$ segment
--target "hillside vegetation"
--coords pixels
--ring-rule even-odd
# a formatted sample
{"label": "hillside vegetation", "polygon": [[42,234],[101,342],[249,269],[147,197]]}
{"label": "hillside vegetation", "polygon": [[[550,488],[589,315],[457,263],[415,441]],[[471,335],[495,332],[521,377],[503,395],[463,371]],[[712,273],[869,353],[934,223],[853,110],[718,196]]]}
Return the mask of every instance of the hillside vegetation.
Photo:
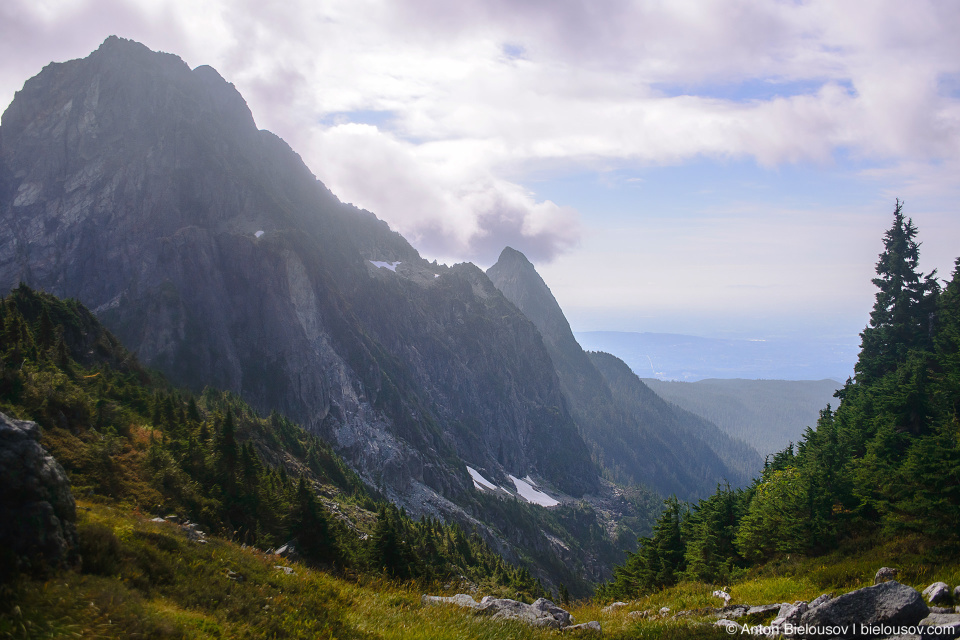
{"label": "hillside vegetation", "polygon": [[879,288],[868,327],[862,332],[862,346],[855,373],[838,393],[839,407],[824,407],[815,428],[808,428],[798,443],[774,455],[755,482],[744,491],[721,486],[714,495],[691,506],[669,499],[651,537],[641,539],[639,549],[598,592],[602,598],[630,598],[691,579],[709,583],[735,581],[753,567],[770,566],[798,554],[813,557],[837,549],[875,546],[905,535],[914,536],[930,558],[945,562],[955,557],[960,534],[960,258],[947,286],[941,289],[933,274],[923,275],[918,269],[919,247],[913,222],[905,218],[898,202],[873,283]]}
{"label": "hillside vegetation", "polygon": [[[292,539],[305,562],[335,570],[426,582],[458,578],[529,598],[543,591],[527,569],[510,566],[474,532],[426,518],[414,522],[394,506],[371,496],[360,480],[327,445],[275,412],[264,419],[233,395],[209,389],[199,396],[171,387],[159,375],[144,369],[82,305],[20,287],[0,303],[0,333],[3,337],[0,374],[0,410],[12,416],[36,421],[43,429],[42,443],[68,471],[74,494],[128,513],[159,515],[176,514],[197,523],[203,531],[262,549],[279,547]],[[81,531],[81,556],[85,545],[99,546],[101,532],[95,528]],[[14,562],[1,549],[4,576],[11,572]],[[95,564],[86,559],[85,570],[97,571]]]}

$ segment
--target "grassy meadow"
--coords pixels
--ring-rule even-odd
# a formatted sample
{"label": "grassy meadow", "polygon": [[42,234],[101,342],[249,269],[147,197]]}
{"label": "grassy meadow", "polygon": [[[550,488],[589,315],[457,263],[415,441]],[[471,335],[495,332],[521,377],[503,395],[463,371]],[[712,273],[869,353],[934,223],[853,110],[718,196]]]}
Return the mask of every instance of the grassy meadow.
{"label": "grassy meadow", "polygon": [[[50,575],[43,579],[26,579],[6,588],[0,608],[0,638],[246,638],[489,639],[555,638],[560,632],[528,628],[520,623],[492,621],[451,606],[421,606],[422,593],[451,594],[458,590],[453,585],[402,582],[368,575],[337,575],[288,561],[263,551],[211,536],[205,544],[190,540],[177,524],[152,522],[147,516],[105,501],[79,500],[79,527],[83,567]],[[871,584],[874,572],[882,565],[900,567],[901,581],[920,589],[939,579],[953,585],[960,583],[960,562],[930,561],[936,550],[922,548],[918,541],[907,538],[872,547],[865,540],[862,552],[849,547],[819,558],[797,557],[760,567],[730,587],[734,603],[756,604],[811,599],[825,592],[839,593]],[[628,613],[669,607],[673,612],[718,606],[718,600],[710,594],[717,585],[687,582],[640,598],[613,612],[603,612],[604,603],[585,599],[568,605],[577,622],[599,620],[604,638],[719,638],[727,634],[708,625],[713,619],[700,614],[681,618],[637,619]],[[276,567],[291,567],[291,575]]]}

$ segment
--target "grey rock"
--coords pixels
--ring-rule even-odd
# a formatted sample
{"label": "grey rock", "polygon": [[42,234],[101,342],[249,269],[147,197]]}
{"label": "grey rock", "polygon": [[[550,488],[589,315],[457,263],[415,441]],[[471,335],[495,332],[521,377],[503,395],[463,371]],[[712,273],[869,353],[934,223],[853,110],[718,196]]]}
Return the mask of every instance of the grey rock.
{"label": "grey rock", "polygon": [[544,598],[540,598],[534,602],[531,606],[542,617],[551,617],[560,622],[560,626],[569,626],[572,622],[572,617],[567,611],[557,606],[552,602]]}
{"label": "grey rock", "polygon": [[621,608],[628,606],[628,603],[620,601],[618,601],[606,606],[601,610],[604,613],[610,613],[615,611]]}
{"label": "grey rock", "polygon": [[421,602],[425,605],[429,605],[450,604],[466,608],[476,609],[480,607],[480,603],[476,602],[473,597],[467,594],[458,594],[449,597],[426,595],[422,595]]}
{"label": "grey rock", "polygon": [[733,633],[729,630],[738,630],[741,628],[740,624],[735,621],[728,619],[719,619],[714,625],[715,627],[727,630],[729,633]]}
{"label": "grey rock", "polygon": [[275,565],[275,569],[282,571],[287,575],[295,575],[295,572],[293,568],[286,566],[279,565]]}
{"label": "grey rock", "polygon": [[782,604],[779,611],[771,624],[772,626],[777,627],[788,625],[796,626],[800,622],[801,618],[808,610],[808,604],[803,601],[799,601],[792,603],[786,603]]}
{"label": "grey rock", "polygon": [[654,616],[655,612],[651,610],[643,610],[641,611],[632,611],[627,614],[628,617],[634,619],[644,619]]}
{"label": "grey rock", "polygon": [[960,614],[952,613],[947,614],[937,613],[933,613],[920,621],[919,625],[928,629],[923,633],[923,637],[946,638],[956,638],[960,637]]}
{"label": "grey rock", "polygon": [[766,614],[780,611],[784,607],[783,603],[759,605],[749,607],[745,615]]}
{"label": "grey rock", "polygon": [[662,616],[667,614],[671,611],[669,607],[663,606],[665,607],[660,608],[658,612],[658,614]]}
{"label": "grey rock", "polygon": [[15,420],[0,412],[0,583],[4,573],[12,571],[41,571],[47,568],[57,568],[71,564],[76,560],[76,508],[69,481],[63,468],[39,443],[41,428],[34,422]]}
{"label": "grey rock", "polygon": [[560,629],[564,632],[592,632],[601,633],[602,629],[600,623],[597,621],[589,621],[589,622],[572,625]]}
{"label": "grey rock", "polygon": [[923,597],[931,604],[946,602],[950,600],[950,590],[948,585],[943,582],[935,582],[927,587],[922,593]]}
{"label": "grey rock", "polygon": [[808,608],[812,609],[817,607],[827,602],[833,598],[833,593],[827,593],[819,596],[815,599],[809,603]]}
{"label": "grey rock", "polygon": [[801,617],[799,623],[802,626],[826,627],[831,626],[869,625],[911,626],[915,624],[928,615],[928,608],[918,591],[894,581],[888,581],[841,595],[815,608],[807,610]]}
{"label": "grey rock", "polygon": [[950,607],[930,606],[929,610],[931,614],[951,614],[956,613],[955,607]]}
{"label": "grey rock", "polygon": [[713,615],[719,618],[723,618],[734,619],[743,617],[749,614],[752,608],[748,605],[743,604],[741,605],[732,605],[721,608],[714,611]]}
{"label": "grey rock", "polygon": [[493,619],[517,620],[535,627],[558,629],[570,625],[571,621],[570,614],[550,601],[543,598],[539,599],[530,605],[510,599],[493,598],[488,596],[484,598],[476,609],[477,614],[489,616]]}
{"label": "grey rock", "polygon": [[882,567],[875,574],[874,584],[878,584],[886,581],[895,580],[899,573],[899,569],[890,567]]}

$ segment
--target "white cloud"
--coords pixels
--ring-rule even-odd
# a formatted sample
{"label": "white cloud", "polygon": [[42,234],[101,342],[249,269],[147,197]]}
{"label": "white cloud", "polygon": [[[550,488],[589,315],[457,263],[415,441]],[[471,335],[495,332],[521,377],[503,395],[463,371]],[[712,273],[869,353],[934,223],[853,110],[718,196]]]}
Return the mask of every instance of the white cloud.
{"label": "white cloud", "polygon": [[[293,0],[281,4],[139,0],[7,0],[0,8],[0,103],[49,60],[87,55],[109,33],[138,39],[153,48],[176,52],[192,65],[211,64],[244,93],[259,124],[284,136],[340,197],[375,211],[430,256],[485,261],[507,243],[545,261],[577,244],[578,212],[539,198],[521,186],[532,170],[552,164],[596,169],[620,163],[673,164],[696,158],[751,158],[768,167],[793,162],[829,162],[839,150],[866,163],[883,164],[893,185],[916,185],[928,169],[960,163],[960,100],[944,81],[960,74],[960,4],[934,0],[905,3],[892,0],[781,2],[737,0],[722,3],[679,0],[669,2],[566,0],[343,0],[324,2]],[[349,123],[350,112],[390,112],[390,122],[376,127]],[[763,84],[784,88],[783,96],[750,98]],[[950,171],[931,171],[942,190],[956,182]],[[347,122],[330,122],[333,112]]]}

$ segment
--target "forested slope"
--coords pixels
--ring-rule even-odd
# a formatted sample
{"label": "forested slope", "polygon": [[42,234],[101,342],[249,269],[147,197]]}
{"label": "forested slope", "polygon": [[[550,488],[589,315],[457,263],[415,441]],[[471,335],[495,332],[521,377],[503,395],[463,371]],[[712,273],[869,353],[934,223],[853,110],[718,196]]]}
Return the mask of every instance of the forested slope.
{"label": "forested slope", "polygon": [[642,538],[640,547],[599,592],[608,597],[626,597],[670,585],[684,578],[721,582],[737,575],[739,570],[792,554],[818,554],[855,539],[868,546],[905,533],[921,537],[936,553],[951,554],[957,549],[960,533],[960,258],[944,289],[932,273],[924,275],[919,269],[918,231],[897,201],[893,224],[886,233],[874,283],[878,289],[869,324],[864,330],[855,374],[838,393],[839,407],[825,406],[815,427],[808,429],[797,444],[776,454],[748,490],[722,487],[712,496],[691,506],[670,499],[650,538]]}

